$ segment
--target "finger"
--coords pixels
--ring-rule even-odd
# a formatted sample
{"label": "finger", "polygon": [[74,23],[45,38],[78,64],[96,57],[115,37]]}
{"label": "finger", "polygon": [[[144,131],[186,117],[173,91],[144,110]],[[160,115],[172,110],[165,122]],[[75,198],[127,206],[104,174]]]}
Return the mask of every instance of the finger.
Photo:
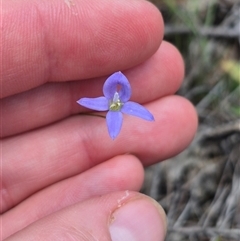
{"label": "finger", "polygon": [[105,119],[92,116],[76,116],[54,125],[12,138],[7,139],[3,141],[3,190],[5,190],[5,194],[3,199],[7,208],[16,204],[30,195],[43,188],[63,179],[76,175],[96,165],[117,155],[128,153],[132,153],[138,157],[145,165],[150,165],[158,161],[169,158],[183,150],[189,144],[193,137],[197,126],[197,119],[195,111],[190,103],[181,97],[171,96],[153,102],[147,106],[155,118],[155,122],[149,122],[129,116],[125,115],[124,120],[123,127],[120,134],[116,140],[112,141],[108,135],[106,123]]}
{"label": "finger", "polygon": [[[141,194],[125,191],[127,192],[119,192],[97,197],[75,205],[71,206],[46,217],[8,238],[6,241],[22,240],[26,241],[31,240],[44,240],[48,241],[53,240],[87,240],[92,241],[96,240],[117,241],[123,240],[142,241],[150,240],[153,241],[163,241],[166,233],[166,224],[164,212],[158,203],[148,197]],[[51,230],[48,232],[45,230]]]}
{"label": "finger", "polygon": [[[3,225],[2,229],[4,230],[3,239],[20,230],[32,223],[63,208],[84,200],[109,193],[122,190],[132,190],[139,191],[142,184],[143,183],[144,173],[142,165],[136,157],[128,155],[124,155],[115,157],[81,174],[55,184],[37,193],[7,212],[3,214],[2,221]],[[13,224],[12,220],[15,220]]]}
{"label": "finger", "polygon": [[106,75],[119,70],[123,70],[139,64],[152,55],[157,49],[161,41],[163,34],[163,23],[160,12],[153,5],[146,1],[132,0],[133,1],[124,0],[120,1],[116,0],[91,0],[87,1],[83,0],[75,0],[74,5],[70,2],[54,0],[52,1],[37,1],[33,2],[29,0],[16,1],[3,1],[3,47],[2,59],[4,59],[2,69],[2,97],[8,96],[14,94],[36,87],[48,81],[57,81],[76,80],[84,78],[89,78]]}
{"label": "finger", "polygon": [[[86,110],[76,104],[76,100],[82,97],[96,97],[102,95],[102,88],[105,78],[67,83],[55,84],[48,84],[36,89],[17,95],[6,98],[2,100],[2,114],[3,112],[2,124],[4,127],[2,131],[2,137],[20,133],[52,123],[80,111]],[[184,67],[181,55],[174,46],[164,41],[157,52],[149,59],[142,64],[132,69],[125,72],[132,86],[132,100],[142,103],[145,103],[167,95],[175,93],[181,85],[184,73]]]}

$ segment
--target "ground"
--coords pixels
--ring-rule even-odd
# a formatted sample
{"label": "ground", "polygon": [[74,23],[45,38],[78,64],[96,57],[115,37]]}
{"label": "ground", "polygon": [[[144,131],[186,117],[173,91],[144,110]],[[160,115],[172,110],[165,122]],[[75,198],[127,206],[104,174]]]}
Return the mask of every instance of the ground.
{"label": "ground", "polygon": [[177,94],[187,97],[195,106],[199,117],[199,129],[193,142],[188,149],[176,157],[146,169],[146,177],[142,191],[156,199],[165,209],[168,219],[168,230],[167,241],[208,241],[240,241],[240,117],[240,0],[151,0],[158,7],[163,15],[166,26],[165,31],[165,39],[176,45],[184,57],[186,68],[186,74],[184,82]]}

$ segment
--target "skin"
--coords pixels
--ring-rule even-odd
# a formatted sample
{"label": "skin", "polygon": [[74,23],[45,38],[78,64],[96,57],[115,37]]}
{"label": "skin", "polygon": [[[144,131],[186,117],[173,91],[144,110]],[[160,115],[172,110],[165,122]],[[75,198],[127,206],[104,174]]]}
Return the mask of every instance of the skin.
{"label": "skin", "polygon": [[[3,23],[1,85],[1,108],[2,114],[1,142],[2,150],[1,193],[2,201],[1,206],[2,240],[42,240],[54,240],[46,236],[45,230],[51,227],[55,234],[55,239],[66,237],[71,233],[72,240],[95,240],[102,237],[109,241],[109,214],[119,208],[116,201],[126,196],[124,191],[129,189],[129,195],[124,202],[142,201],[142,212],[147,213],[151,208],[159,213],[160,226],[154,231],[158,240],[163,240],[166,228],[164,212],[149,198],[138,193],[144,178],[143,166],[151,165],[175,155],[185,149],[191,141],[197,128],[197,118],[193,106],[184,98],[173,95],[181,85],[184,74],[184,65],[181,56],[174,46],[162,40],[163,36],[163,22],[160,12],[148,2],[137,0],[89,0],[63,1],[3,0]],[[146,106],[156,119],[153,123],[129,116],[124,116],[123,126],[119,136],[113,141],[108,135],[105,119],[87,115],[88,110],[76,104],[76,100],[82,97],[96,97],[102,95],[102,86],[108,75],[120,70],[127,76],[131,84],[133,93],[131,99]],[[89,235],[88,230],[91,226],[94,233]],[[75,233],[70,232],[74,226]],[[158,236],[158,230],[163,230]]]}

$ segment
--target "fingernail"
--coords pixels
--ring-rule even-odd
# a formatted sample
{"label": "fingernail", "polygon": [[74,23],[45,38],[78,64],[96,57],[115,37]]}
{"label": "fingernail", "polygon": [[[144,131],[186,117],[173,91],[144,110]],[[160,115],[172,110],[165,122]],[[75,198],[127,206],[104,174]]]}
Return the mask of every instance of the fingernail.
{"label": "fingernail", "polygon": [[143,197],[143,198],[132,200],[122,206],[113,213],[112,217],[112,221],[109,228],[112,241],[144,241],[148,240],[155,241],[163,241],[165,236],[166,230],[166,225],[164,212],[157,202],[154,201],[147,197]]}

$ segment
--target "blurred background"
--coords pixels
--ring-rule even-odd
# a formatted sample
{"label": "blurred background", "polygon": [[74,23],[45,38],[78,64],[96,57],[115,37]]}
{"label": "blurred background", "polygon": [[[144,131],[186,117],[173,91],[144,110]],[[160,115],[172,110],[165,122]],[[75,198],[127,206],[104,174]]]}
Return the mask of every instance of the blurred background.
{"label": "blurred background", "polygon": [[199,127],[197,135],[189,148],[179,155],[171,159],[147,168],[145,182],[142,192],[156,199],[165,209],[168,219],[168,232],[166,241],[240,241],[240,235],[240,0],[151,0],[162,12],[165,23],[165,39],[175,45],[182,54],[185,61],[186,71],[185,79],[181,88],[177,94],[184,96],[195,105],[199,118]]}

